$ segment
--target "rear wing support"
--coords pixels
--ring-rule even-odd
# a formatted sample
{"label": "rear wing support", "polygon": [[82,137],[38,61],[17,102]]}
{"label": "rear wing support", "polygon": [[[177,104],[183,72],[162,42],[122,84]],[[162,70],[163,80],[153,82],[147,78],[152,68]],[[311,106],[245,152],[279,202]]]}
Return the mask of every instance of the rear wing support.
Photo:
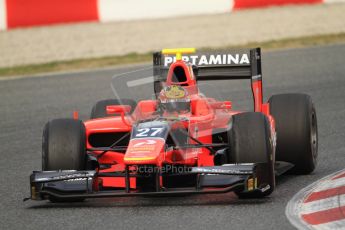
{"label": "rear wing support", "polygon": [[[226,80],[251,79],[251,85],[254,101],[254,111],[261,112],[262,110],[263,97],[262,82],[261,53],[261,48],[256,48],[254,49],[244,49],[210,53],[211,52],[199,52],[192,54],[182,54],[182,60],[192,63],[195,67],[194,73],[197,81],[218,80]],[[172,55],[166,54],[162,54],[162,52],[155,52],[153,55],[153,67],[154,85],[155,93],[158,94],[162,88],[162,83],[166,81],[168,71],[170,66],[177,59]]]}

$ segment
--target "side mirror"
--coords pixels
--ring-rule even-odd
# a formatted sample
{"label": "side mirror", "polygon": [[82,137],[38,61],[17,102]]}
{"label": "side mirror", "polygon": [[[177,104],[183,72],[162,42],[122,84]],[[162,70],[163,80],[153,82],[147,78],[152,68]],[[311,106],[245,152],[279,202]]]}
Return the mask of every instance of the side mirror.
{"label": "side mirror", "polygon": [[108,115],[122,114],[129,113],[131,110],[131,106],[127,105],[108,105],[110,106],[106,106],[106,111]]}
{"label": "side mirror", "polygon": [[223,102],[224,104],[224,108],[227,109],[232,109],[232,102],[230,101],[225,101]]}

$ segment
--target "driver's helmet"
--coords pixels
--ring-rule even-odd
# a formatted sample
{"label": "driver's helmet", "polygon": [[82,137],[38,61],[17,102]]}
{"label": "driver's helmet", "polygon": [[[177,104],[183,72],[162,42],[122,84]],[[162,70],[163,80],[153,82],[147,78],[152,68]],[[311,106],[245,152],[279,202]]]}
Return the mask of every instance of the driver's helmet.
{"label": "driver's helmet", "polygon": [[178,85],[170,85],[172,86],[167,86],[162,89],[159,95],[159,98],[160,106],[164,112],[165,111],[171,113],[175,112],[180,113],[186,113],[190,112],[191,106],[190,99],[188,96],[188,92],[182,87]]}

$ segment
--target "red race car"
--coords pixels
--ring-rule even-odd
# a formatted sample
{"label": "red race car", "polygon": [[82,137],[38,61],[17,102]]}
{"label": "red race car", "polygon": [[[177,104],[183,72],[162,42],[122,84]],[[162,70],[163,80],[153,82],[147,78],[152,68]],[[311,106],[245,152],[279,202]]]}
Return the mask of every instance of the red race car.
{"label": "red race car", "polygon": [[[261,61],[261,52],[259,48],[248,50],[233,50],[221,53],[196,52],[191,48],[184,49],[167,49],[153,54],[153,67],[137,70],[114,77],[112,81],[112,88],[117,98],[100,101],[93,107],[90,120],[83,122],[77,118],[52,120],[45,125],[43,133],[42,162],[42,171],[34,171],[30,177],[31,195],[28,199],[37,200],[49,199],[54,202],[79,201],[89,198],[128,196],[157,196],[177,194],[193,194],[234,192],[241,198],[249,197],[256,198],[267,196],[274,191],[276,176],[288,171],[297,174],[307,174],[313,171],[316,165],[318,144],[316,112],[311,98],[304,94],[281,94],[272,96],[267,103],[263,103]],[[232,102],[207,95],[206,91],[222,94],[220,90],[214,89],[212,84],[203,86],[203,82],[231,80],[235,79],[249,79],[254,100],[254,112],[234,111]]]}

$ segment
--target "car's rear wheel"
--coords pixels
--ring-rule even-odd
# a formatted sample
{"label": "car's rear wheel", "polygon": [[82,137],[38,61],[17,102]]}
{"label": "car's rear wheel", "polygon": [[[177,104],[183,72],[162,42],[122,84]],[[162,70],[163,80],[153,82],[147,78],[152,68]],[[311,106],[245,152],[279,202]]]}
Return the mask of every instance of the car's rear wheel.
{"label": "car's rear wheel", "polygon": [[231,127],[228,134],[230,147],[229,156],[228,154],[229,163],[268,163],[267,170],[263,180],[261,183],[265,189],[262,191],[255,190],[251,192],[243,192],[243,190],[236,191],[236,194],[241,198],[258,198],[266,196],[272,193],[275,186],[274,163],[274,151],[272,143],[270,140],[271,133],[268,119],[263,113],[250,112],[233,115],[232,120]]}
{"label": "car's rear wheel", "polygon": [[[86,166],[86,140],[85,127],[82,121],[71,119],[56,119],[48,122],[45,126],[43,131],[42,152],[42,171],[61,170],[85,170]],[[63,199],[51,196],[49,199],[53,202],[64,202],[81,201],[84,199]]]}
{"label": "car's rear wheel", "polygon": [[294,164],[294,166],[290,172],[297,174],[310,174],[315,168],[317,163],[318,149],[318,143],[317,120],[315,108],[310,96],[303,94],[281,94],[272,96],[269,100],[271,114],[275,120],[277,134],[276,161],[285,161]]}
{"label": "car's rear wheel", "polygon": [[115,116],[107,114],[106,109],[107,106],[114,105],[130,105],[131,107],[131,111],[132,113],[136,106],[136,102],[134,100],[130,99],[105,99],[107,100],[102,100],[97,102],[93,107],[92,109],[90,118],[92,119],[101,118],[112,116]]}

